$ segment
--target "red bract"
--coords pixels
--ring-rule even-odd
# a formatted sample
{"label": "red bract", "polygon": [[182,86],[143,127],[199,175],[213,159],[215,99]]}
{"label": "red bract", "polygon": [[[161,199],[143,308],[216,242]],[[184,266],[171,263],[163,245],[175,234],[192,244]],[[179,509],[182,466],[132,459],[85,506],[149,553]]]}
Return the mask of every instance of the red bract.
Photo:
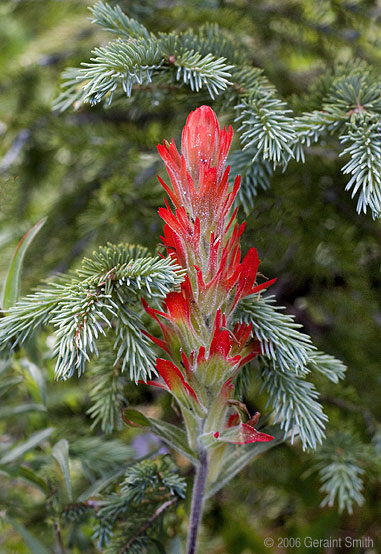
{"label": "red bract", "polygon": [[236,427],[232,427],[228,429],[225,433],[219,435],[219,440],[222,440],[224,442],[228,442],[239,445],[247,444],[257,442],[267,442],[272,440],[275,438],[273,436],[263,433],[259,432],[251,426],[246,423],[240,423],[240,425]]}
{"label": "red bract", "polygon": [[180,370],[170,361],[158,358],[156,368],[170,390],[176,393],[186,392],[188,394],[196,401],[199,402],[195,392],[191,386],[185,382],[184,378]]}
{"label": "red bract", "polygon": [[[207,416],[205,422],[204,432],[211,433],[220,440],[240,444],[273,439],[268,435],[257,432],[249,422],[225,429],[229,405],[234,388],[231,381],[241,367],[261,352],[259,341],[253,335],[252,326],[244,323],[231,324],[234,311],[242,298],[257,293],[275,281],[257,284],[259,258],[255,248],[250,248],[242,259],[240,241],[245,225],[235,222],[237,210],[231,210],[240,185],[240,177],[236,178],[229,192],[229,167],[225,167],[233,132],[219,127],[216,115],[210,107],[202,106],[189,115],[182,134],[182,149],[180,155],[173,141],[157,146],[166,167],[170,180],[170,187],[160,179],[173,205],[160,208],[159,213],[165,223],[162,240],[170,257],[186,270],[186,276],[180,291],[168,293],[161,310],[151,308],[143,301],[146,312],[159,323],[165,340],[149,337],[169,355],[172,361],[158,358],[157,369],[165,383],[157,386],[166,387],[175,396],[181,406]],[[234,425],[231,417],[227,425]]]}

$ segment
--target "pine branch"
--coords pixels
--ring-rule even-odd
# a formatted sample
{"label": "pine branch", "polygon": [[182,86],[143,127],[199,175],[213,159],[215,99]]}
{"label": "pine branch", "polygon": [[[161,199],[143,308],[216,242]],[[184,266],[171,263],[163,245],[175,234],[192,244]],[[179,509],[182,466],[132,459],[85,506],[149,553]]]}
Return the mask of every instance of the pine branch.
{"label": "pine branch", "polygon": [[131,553],[131,551],[134,546],[139,548],[138,552],[141,553],[141,541],[139,540],[142,536],[144,537],[149,529],[160,516],[177,502],[179,498],[175,497],[169,500],[168,500],[158,507],[155,511],[149,518],[141,527],[128,541],[119,551],[119,554],[126,554]]}
{"label": "pine branch", "polygon": [[327,494],[320,505],[324,506],[329,505],[331,508],[337,500],[340,513],[346,510],[352,514],[354,504],[362,505],[365,499],[362,493],[363,487],[363,476],[365,472],[362,466],[367,456],[367,447],[350,435],[344,432],[336,432],[328,437],[323,445],[316,454],[317,462],[314,467],[318,471],[322,483],[321,492]]}
{"label": "pine branch", "polygon": [[99,1],[94,6],[89,8],[93,16],[91,22],[97,24],[102,27],[107,31],[117,34],[127,39],[132,37],[137,38],[144,37],[149,38],[150,34],[144,25],[141,24],[134,19],[129,17],[121,10],[120,6],[110,6],[109,4]]}
{"label": "pine branch", "polygon": [[92,507],[85,503],[74,503],[65,505],[60,515],[63,520],[65,524],[73,523],[73,522],[77,523],[81,522],[88,517],[92,510]]}
{"label": "pine branch", "polygon": [[90,368],[90,381],[89,394],[91,401],[91,407],[86,411],[93,419],[93,427],[100,425],[103,432],[110,433],[120,427],[122,421],[120,413],[125,403],[125,397],[124,393],[125,379],[120,369],[120,364],[115,364],[115,354],[111,346],[108,343],[100,346],[100,356]]}
{"label": "pine branch", "polygon": [[205,85],[212,99],[226,89],[227,85],[231,83],[227,80],[230,76],[229,70],[233,67],[225,64],[225,58],[216,58],[210,53],[203,57],[199,52],[191,51],[186,51],[174,59],[173,65],[176,69],[175,76],[176,81],[182,81],[184,84],[189,85],[192,91],[199,92]]}
{"label": "pine branch", "polygon": [[152,460],[148,460],[135,464],[127,469],[124,480],[118,491],[110,495],[105,496],[97,513],[97,527],[95,531],[95,538],[106,538],[106,542],[102,542],[99,546],[107,544],[106,553],[113,554],[142,552],[152,539],[147,533],[154,524],[163,516],[164,512],[185,496],[185,480],[176,474],[172,461],[166,456]]}
{"label": "pine branch", "polygon": [[190,30],[177,35],[173,33],[159,33],[158,37],[149,32],[142,24],[124,14],[119,6],[113,7],[99,1],[91,10],[93,14],[92,22],[111,32],[118,34],[119,38],[105,46],[93,50],[94,57],[90,63],[83,63],[84,68],[80,69],[73,68],[62,75],[66,82],[63,86],[64,90],[55,101],[54,110],[63,111],[73,103],[78,108],[84,101],[94,105],[107,96],[107,102],[111,104],[114,92],[120,87],[129,98],[134,85],[149,85],[155,72],[160,72],[168,81],[179,82],[190,86],[191,90],[198,92],[205,86],[213,99],[230,84],[228,80],[232,66],[225,63],[227,57],[219,53],[231,55],[238,50],[233,47],[233,43],[221,33],[216,25],[203,25],[197,34]]}
{"label": "pine branch", "polygon": [[255,295],[242,300],[235,315],[235,319],[252,323],[254,334],[261,343],[262,354],[272,361],[274,369],[285,373],[292,372],[299,376],[304,376],[314,370],[322,374],[334,383],[343,378],[346,368],[342,362],[333,357],[317,351],[309,336],[299,331],[302,326],[294,321],[294,316],[282,313],[284,308],[276,305],[274,295],[266,296]]}
{"label": "pine branch", "polygon": [[233,183],[237,175],[241,175],[241,185],[238,194],[237,199],[242,206],[246,215],[250,214],[254,207],[255,199],[258,193],[258,189],[267,190],[270,186],[270,179],[273,175],[273,171],[269,162],[261,159],[257,158],[255,162],[252,161],[256,153],[249,149],[242,151],[237,151],[229,156],[230,172],[230,178]]}
{"label": "pine branch", "polygon": [[345,377],[345,373],[347,368],[344,363],[340,360],[330,355],[314,350],[310,355],[307,363],[310,369],[321,374],[332,382],[336,384]]}
{"label": "pine branch", "polygon": [[298,375],[304,375],[310,372],[307,365],[312,353],[315,349],[309,336],[300,332],[301,325],[296,323],[293,316],[282,313],[283,308],[275,305],[275,299],[273,295],[264,297],[258,295],[241,300],[235,317],[248,323],[252,323],[255,336],[260,340],[263,354],[272,360],[274,365],[284,372],[291,371]]}
{"label": "pine branch", "polygon": [[[199,28],[196,33],[193,29],[188,29],[184,32],[180,33],[170,32],[172,33],[159,33],[161,48],[164,54],[168,58],[172,56],[175,58],[187,52],[197,52],[203,57],[211,54],[216,58],[225,58],[230,64],[239,64],[246,63],[247,57],[246,49],[236,41],[229,37],[214,23],[207,23]],[[233,73],[235,69],[232,65]]]}
{"label": "pine branch", "polygon": [[325,112],[324,110],[318,110],[311,112],[306,112],[294,119],[294,126],[296,137],[293,146],[296,161],[305,163],[305,155],[304,148],[308,147],[317,142],[321,137],[330,132],[331,133],[335,130],[340,120],[335,114]]}
{"label": "pine branch", "polygon": [[343,363],[333,357],[317,351],[313,345],[309,336],[302,333],[298,330],[301,326],[295,322],[293,317],[280,311],[284,308],[274,305],[274,296],[263,297],[257,296],[245,299],[240,303],[235,317],[253,325],[253,333],[261,341],[262,355],[261,374],[263,381],[263,386],[269,397],[268,404],[271,404],[275,412],[275,419],[280,421],[281,428],[286,434],[290,433],[292,441],[297,433],[299,435],[304,449],[317,447],[323,440],[326,417],[318,400],[319,395],[313,384],[305,380],[306,375],[312,370],[322,374],[334,383],[343,378],[346,368]]}
{"label": "pine branch", "polygon": [[112,102],[112,97],[119,84],[127,96],[131,96],[133,84],[147,84],[151,82],[153,72],[162,66],[163,60],[156,39],[152,37],[140,37],[126,41],[119,39],[109,43],[106,47],[95,48],[92,52],[96,57],[91,58],[91,63],[83,63],[84,69],[79,70],[79,78],[89,81],[83,87],[85,94],[84,101],[89,101],[91,105],[98,103],[108,94],[108,103]]}
{"label": "pine branch", "polygon": [[57,378],[68,379],[76,370],[80,376],[84,371],[91,354],[98,355],[97,342],[100,336],[104,336],[109,332],[116,333],[116,340],[114,346],[117,350],[115,363],[120,362],[123,369],[128,366],[131,380],[147,379],[154,370],[155,357],[148,340],[142,333],[143,326],[140,320],[139,314],[133,306],[139,300],[141,295],[147,298],[162,298],[178,284],[182,281],[183,272],[169,259],[146,257],[147,250],[141,247],[126,245],[100,247],[94,254],[93,258],[84,260],[81,269],[77,271],[77,277],[63,277],[46,285],[19,302],[9,310],[9,315],[0,320],[0,350],[6,351],[22,344],[38,326],[51,324],[55,327],[58,340],[54,352],[58,357],[56,367]]}
{"label": "pine branch", "polygon": [[296,139],[292,118],[288,115],[292,111],[286,108],[286,103],[277,98],[275,87],[262,77],[249,91],[236,107],[238,114],[235,121],[240,121],[241,140],[245,150],[249,148],[256,151],[252,161],[261,156],[264,160],[272,162],[274,167],[278,165],[286,166],[289,160],[295,156],[290,146]]}
{"label": "pine branch", "polygon": [[265,87],[271,86],[266,78],[262,69],[245,65],[245,60],[241,59],[240,64],[232,69],[232,78],[235,84],[236,92],[244,96],[248,94],[250,90],[262,87],[267,88]]}
{"label": "pine branch", "polygon": [[53,106],[52,107],[53,111],[62,112],[72,106],[75,110],[79,109],[85,100],[87,94],[83,88],[84,84],[87,83],[87,78],[82,77],[81,68],[71,67],[62,72],[61,77],[62,81],[61,86],[62,91],[53,102]]}
{"label": "pine branch", "polygon": [[349,68],[343,73],[334,79],[329,92],[323,103],[323,109],[333,115],[339,115],[343,120],[347,120],[353,113],[359,113],[364,112],[377,113],[381,113],[381,102],[379,76],[372,74],[369,68],[365,65],[355,66],[353,69]]}
{"label": "pine branch", "polygon": [[350,143],[341,154],[341,156],[349,155],[351,159],[342,169],[343,173],[353,175],[346,186],[346,190],[352,190],[352,198],[358,193],[357,213],[366,212],[369,206],[374,217],[381,217],[381,126],[379,116],[359,113],[352,117],[350,122],[346,126],[347,130],[347,134],[340,136],[340,140],[341,144]]}
{"label": "pine branch", "polygon": [[[267,188],[272,174],[269,166],[286,168],[290,160],[305,161],[305,150],[327,133],[341,133],[344,126],[348,131],[340,136],[341,143],[350,143],[343,153],[352,157],[342,171],[353,174],[346,190],[353,189],[353,195],[359,192],[357,211],[365,211],[369,205],[374,217],[378,217],[381,208],[379,117],[381,111],[380,88],[377,75],[372,74],[368,66],[355,60],[349,65],[340,66],[320,77],[310,93],[312,105],[320,108],[293,117],[285,102],[280,99],[274,86],[269,82],[260,69],[251,67],[243,45],[231,38],[215,24],[205,24],[196,32],[191,29],[180,33],[160,33],[156,36],[148,31],[144,25],[124,14],[120,8],[99,1],[92,9],[94,23],[120,37],[104,47],[93,49],[94,57],[80,69],[69,69],[64,76],[64,89],[55,101],[54,109],[63,111],[73,104],[77,109],[84,101],[95,105],[107,96],[107,103],[111,103],[114,93],[123,91],[130,98],[133,87],[147,86],[148,90],[155,74],[160,85],[176,87],[185,85],[198,94],[205,87],[212,99],[223,92],[226,107],[238,101],[236,121],[240,122],[241,141],[246,151],[238,161],[244,178],[239,197],[246,213],[252,210],[258,187]],[[370,120],[357,121],[353,114],[365,116]]]}
{"label": "pine branch", "polygon": [[275,422],[280,421],[280,428],[284,431],[285,435],[290,434],[292,443],[296,435],[299,435],[304,450],[309,449],[315,449],[323,440],[325,436],[325,424],[328,418],[324,413],[321,405],[318,401],[319,395],[313,384],[305,380],[303,376],[291,372],[287,373],[275,367],[267,361],[261,367],[261,376],[263,380],[262,389],[266,390],[269,397],[268,404],[272,406],[275,412]]}

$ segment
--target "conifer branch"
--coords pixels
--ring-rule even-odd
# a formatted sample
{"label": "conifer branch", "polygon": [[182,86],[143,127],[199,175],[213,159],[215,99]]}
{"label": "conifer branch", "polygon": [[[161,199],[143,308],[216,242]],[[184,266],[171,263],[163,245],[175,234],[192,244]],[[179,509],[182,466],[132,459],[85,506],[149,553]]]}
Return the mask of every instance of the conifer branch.
{"label": "conifer branch", "polygon": [[119,84],[127,96],[131,96],[133,84],[147,84],[151,82],[154,70],[159,70],[163,62],[156,39],[152,38],[141,37],[128,40],[118,39],[110,43],[105,47],[96,48],[91,52],[95,55],[89,63],[83,63],[84,68],[79,71],[79,78],[87,81],[83,88],[85,93],[84,101],[88,101],[93,105],[100,102],[108,93],[108,103],[112,102],[112,97]]}
{"label": "conifer branch", "polygon": [[132,37],[139,38],[143,36],[149,38],[150,34],[144,25],[132,18],[127,16],[122,10],[119,5],[112,6],[106,3],[99,1],[89,8],[93,16],[91,22],[99,25],[105,30],[119,35],[127,39]]}
{"label": "conifer branch", "polygon": [[[73,105],[77,110],[84,101],[94,105],[104,99],[110,104],[115,93],[131,96],[133,88],[144,87],[148,94],[155,74],[161,86],[175,88],[185,85],[197,94],[205,87],[212,99],[224,92],[225,106],[235,105],[244,152],[238,161],[243,180],[239,198],[247,214],[252,210],[258,187],[267,188],[272,175],[272,168],[279,166],[284,170],[292,158],[301,163],[305,161],[305,150],[326,134],[339,134],[340,143],[350,143],[342,155],[350,154],[351,159],[342,171],[353,174],[346,190],[353,189],[353,195],[359,193],[357,212],[365,211],[369,205],[374,217],[379,217],[381,204],[379,120],[381,111],[380,88],[377,79],[365,63],[354,60],[351,64],[337,66],[331,73],[324,74],[310,90],[311,103],[316,108],[295,116],[259,68],[251,67],[244,46],[214,24],[203,25],[196,32],[189,28],[186,32],[150,33],[145,26],[126,14],[119,8],[98,1],[91,9],[93,16],[92,21],[119,37],[104,47],[93,49],[94,57],[80,69],[72,68],[63,73],[63,90],[54,103],[54,109],[62,111]],[[354,116],[359,114],[370,118],[359,122]]]}
{"label": "conifer branch", "polygon": [[236,318],[252,324],[255,335],[260,341],[263,355],[272,360],[274,365],[284,372],[291,371],[298,375],[306,375],[309,371],[307,365],[312,353],[315,349],[309,336],[300,332],[301,325],[295,322],[293,316],[282,313],[283,308],[275,305],[275,297],[273,295],[265,297],[259,296],[243,299],[239,305]]}
{"label": "conifer branch", "polygon": [[[173,32],[169,33],[159,33],[161,47],[164,55],[168,57],[172,56],[176,57],[187,52],[197,52],[203,57],[213,54],[214,58],[225,58],[229,63],[234,64],[242,63],[247,61],[247,56],[246,49],[221,30],[217,24],[207,23],[198,28],[196,33],[193,29],[188,29],[184,32],[178,33]],[[233,64],[231,67],[232,75],[237,70]]]}
{"label": "conifer branch", "polygon": [[235,318],[253,324],[253,332],[260,342],[262,351],[261,376],[263,380],[263,388],[269,396],[268,404],[271,404],[285,434],[291,433],[291,441],[297,433],[302,441],[303,448],[315,448],[321,443],[324,436],[324,429],[327,418],[318,399],[319,395],[313,384],[304,379],[312,371],[320,373],[335,383],[344,377],[346,367],[342,362],[315,349],[309,336],[299,331],[301,325],[294,322],[293,316],[282,313],[283,308],[276,306],[274,296],[255,296],[241,300]]}
{"label": "conifer branch", "polygon": [[154,370],[155,356],[151,349],[149,341],[142,333],[143,326],[139,314],[134,306],[142,295],[148,298],[162,298],[174,287],[181,282],[183,273],[169,258],[165,259],[148,257],[146,249],[138,246],[125,245],[101,247],[92,257],[84,260],[76,276],[61,277],[40,288],[34,293],[21,300],[9,310],[9,314],[0,320],[0,352],[20,346],[39,326],[53,325],[58,340],[53,354],[57,356],[56,373],[58,378],[67,379],[77,371],[79,375],[83,373],[91,355],[98,355],[97,342],[99,337],[111,332],[117,336],[113,347],[116,352],[115,363],[120,361],[122,370],[128,367],[131,380],[147,379]]}
{"label": "conifer branch", "polygon": [[342,144],[349,143],[340,156],[345,156],[349,155],[351,159],[342,169],[343,173],[353,175],[346,186],[346,190],[352,190],[352,198],[358,193],[357,212],[366,212],[369,206],[374,217],[381,217],[381,125],[379,116],[367,114],[359,114],[352,117],[350,122],[346,126],[347,134],[340,136],[340,141]]}
{"label": "conifer branch", "polygon": [[346,510],[352,514],[354,504],[362,505],[365,499],[363,495],[364,479],[364,463],[372,463],[375,454],[368,446],[363,444],[351,435],[344,432],[338,431],[329,435],[324,443],[319,449],[316,454],[316,462],[313,468],[318,471],[322,485],[320,490],[326,495],[320,506],[327,506],[332,507],[337,500],[339,512]]}
{"label": "conifer branch", "polygon": [[321,137],[330,132],[333,132],[338,122],[337,117],[333,114],[328,113],[323,110],[316,110],[312,112],[306,112],[294,119],[294,127],[296,135],[296,139],[294,142],[293,147],[296,161],[305,163],[305,155],[304,148],[307,148],[318,141]]}
{"label": "conifer branch", "polygon": [[279,421],[281,429],[284,431],[285,435],[290,434],[291,444],[294,440],[295,436],[299,435],[304,450],[309,449],[315,449],[323,440],[325,436],[325,424],[328,419],[324,413],[321,405],[318,401],[319,395],[313,384],[305,380],[304,376],[289,372],[287,373],[275,367],[271,363],[263,361],[261,368],[261,375],[263,382],[262,389],[266,391],[269,397],[267,406],[271,405],[275,412],[275,422]]}
{"label": "conifer branch", "polygon": [[110,433],[121,426],[122,421],[120,414],[126,402],[124,393],[125,377],[121,372],[120,363],[115,363],[115,355],[111,343],[100,344],[100,356],[92,365],[90,369],[90,379],[89,394],[91,401],[91,405],[87,412],[93,419],[93,428],[99,424],[103,432]]}
{"label": "conifer branch", "polygon": [[294,155],[290,144],[296,141],[292,118],[288,115],[292,112],[286,107],[286,103],[280,100],[276,95],[276,88],[262,77],[249,91],[236,107],[238,114],[236,121],[242,122],[238,131],[241,132],[241,139],[244,149],[251,149],[256,151],[253,161],[260,156],[265,160],[272,162],[273,166],[281,165],[285,166]]}
{"label": "conifer branch", "polygon": [[97,524],[94,535],[98,540],[99,547],[106,546],[105,553],[110,554],[132,554],[136,552],[140,552],[150,543],[151,539],[148,533],[151,528],[163,515],[170,508],[181,498],[185,497],[185,480],[176,473],[173,465],[165,455],[154,460],[145,460],[133,465],[127,469],[124,480],[117,491],[104,497],[96,516]]}
{"label": "conifer branch", "polygon": [[284,372],[292,372],[300,376],[307,375],[311,370],[315,370],[334,382],[344,378],[346,367],[341,361],[333,357],[317,351],[309,336],[300,331],[301,324],[296,323],[293,316],[283,313],[284,308],[275,304],[275,299],[274,295],[266,296],[255,295],[244,299],[240,302],[235,318],[252,324],[254,333],[261,343],[262,355],[272,360],[274,368]]}
{"label": "conifer branch", "polygon": [[225,64],[225,58],[216,59],[210,53],[203,57],[199,52],[190,51],[186,51],[177,57],[173,63],[176,70],[175,77],[176,81],[183,81],[184,84],[189,84],[192,91],[199,92],[204,85],[213,99],[231,83],[227,80],[230,76],[229,70],[233,67]]}
{"label": "conifer branch", "polygon": [[256,153],[252,150],[248,149],[243,151],[237,151],[230,155],[229,159],[230,169],[230,178],[233,183],[235,179],[239,174],[241,177],[241,185],[237,197],[239,203],[243,208],[246,215],[250,214],[254,207],[255,198],[258,194],[258,189],[267,190],[270,186],[270,179],[273,174],[272,167],[268,161],[258,158],[253,163],[253,158]]}

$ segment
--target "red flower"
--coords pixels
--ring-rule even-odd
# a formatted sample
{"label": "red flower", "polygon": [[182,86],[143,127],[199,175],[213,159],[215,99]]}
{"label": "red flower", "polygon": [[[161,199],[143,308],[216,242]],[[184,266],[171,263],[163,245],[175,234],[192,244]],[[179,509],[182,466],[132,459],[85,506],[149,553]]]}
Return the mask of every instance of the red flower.
{"label": "red flower", "polygon": [[[167,191],[176,208],[185,207],[189,211],[199,212],[201,207],[200,202],[204,205],[207,197],[207,205],[211,200],[214,209],[222,192],[227,190],[227,173],[224,168],[233,133],[231,125],[228,132],[220,128],[214,111],[209,106],[202,106],[189,115],[182,135],[182,155],[180,156],[173,141],[169,144],[165,142],[158,146],[158,150],[166,166],[172,185],[172,190],[163,183],[164,187]],[[210,189],[212,184],[218,185],[216,189]]]}
{"label": "red flower", "polygon": [[[267,442],[273,440],[273,436],[263,433],[258,432],[254,427],[259,421],[260,414],[258,412],[246,423],[240,422],[240,417],[238,413],[231,414],[227,419],[226,428],[222,433],[217,432],[214,433],[214,438],[220,438],[223,442],[227,442],[240,445],[256,442]],[[215,435],[218,433],[218,436]]]}
{"label": "red flower", "polygon": [[233,427],[226,432],[220,435],[220,439],[226,442],[230,442],[234,444],[240,445],[252,443],[257,442],[267,442],[272,440],[275,438],[273,436],[263,433],[258,432],[257,430],[246,423],[240,423],[240,425],[236,427]]}
{"label": "red flower", "polygon": [[252,336],[252,326],[244,323],[231,324],[232,313],[241,299],[270,286],[275,280],[257,284],[259,257],[255,248],[250,248],[245,257],[241,255],[240,239],[246,224],[238,225],[235,221],[237,209],[232,212],[232,206],[240,185],[240,177],[236,179],[230,192],[228,183],[229,169],[225,165],[233,134],[232,129],[220,128],[215,114],[210,107],[202,106],[190,114],[183,131],[181,155],[172,140],[157,147],[166,167],[170,180],[170,186],[159,179],[174,205],[160,208],[159,213],[165,224],[162,239],[169,256],[185,269],[187,274],[180,290],[168,294],[161,310],[151,308],[142,300],[147,313],[160,324],[164,340],[147,335],[170,356],[171,361],[158,358],[156,367],[165,384],[150,383],[168,389],[183,407],[198,411],[203,403],[208,412],[205,433],[213,433],[216,440],[242,444],[273,439],[268,435],[257,432],[254,427],[255,420],[237,425],[236,418],[228,418],[229,428],[221,432],[216,430],[224,427],[230,400],[234,387],[231,381],[239,369],[261,352],[259,340]]}
{"label": "red flower", "polygon": [[158,358],[156,368],[170,390],[176,393],[185,392],[191,396],[194,400],[198,401],[197,395],[191,386],[185,382],[184,378],[180,370],[170,361]]}

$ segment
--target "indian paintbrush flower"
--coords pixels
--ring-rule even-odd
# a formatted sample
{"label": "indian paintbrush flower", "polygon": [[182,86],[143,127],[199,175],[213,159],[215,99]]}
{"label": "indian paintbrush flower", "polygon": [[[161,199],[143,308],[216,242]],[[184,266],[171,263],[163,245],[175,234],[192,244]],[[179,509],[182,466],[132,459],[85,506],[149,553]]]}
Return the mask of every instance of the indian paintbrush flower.
{"label": "indian paintbrush flower", "polygon": [[232,129],[220,128],[215,114],[210,107],[202,106],[189,115],[182,134],[182,151],[180,156],[173,141],[159,145],[158,149],[168,171],[170,185],[159,179],[173,204],[160,209],[159,214],[165,223],[162,240],[169,256],[186,271],[180,290],[167,294],[162,310],[152,308],[143,300],[145,311],[160,324],[163,340],[148,335],[166,354],[169,359],[157,358],[156,369],[162,380],[146,383],[164,388],[173,395],[180,407],[187,432],[189,445],[199,459],[192,503],[191,527],[188,542],[188,553],[194,552],[202,505],[202,493],[208,474],[208,467],[213,468],[209,473],[216,474],[221,456],[228,442],[239,445],[262,441],[271,441],[273,437],[255,430],[259,413],[244,423],[233,397],[234,389],[233,380],[242,366],[261,353],[260,343],[253,334],[252,324],[233,323],[233,315],[239,301],[270,286],[275,280],[257,284],[259,258],[255,248],[250,248],[242,260],[240,241],[245,225],[235,222],[237,210],[232,209],[240,184],[240,177],[236,178],[231,190],[228,183],[229,169],[225,165],[233,134]]}
{"label": "indian paintbrush flower", "polygon": [[[251,326],[244,323],[232,325],[232,317],[239,300],[268,287],[273,281],[256,284],[259,257],[255,248],[250,248],[245,257],[241,259],[240,238],[246,225],[235,223],[236,210],[231,209],[240,185],[240,177],[236,179],[230,192],[228,183],[229,169],[225,165],[233,134],[232,129],[220,128],[215,114],[210,107],[202,106],[190,114],[182,134],[182,151],[180,156],[173,140],[157,147],[166,166],[170,180],[170,186],[160,179],[172,202],[173,208],[166,202],[166,208],[160,208],[159,213],[165,223],[162,239],[169,256],[186,270],[186,276],[180,291],[168,293],[161,311],[150,307],[143,301],[146,312],[160,324],[164,340],[149,336],[169,356],[170,360],[158,359],[156,367],[165,384],[155,383],[171,391],[184,411],[197,412],[196,419],[202,418],[207,423],[214,404],[224,402],[218,418],[213,418],[214,432],[223,438],[229,407],[228,401],[233,393],[232,379],[243,365],[260,353],[260,343],[253,335]],[[258,433],[249,425],[241,422],[236,428],[237,444],[272,439],[267,435]],[[229,381],[228,394],[221,394]],[[201,421],[195,421],[195,427],[199,426]],[[230,429],[229,438],[235,434]]]}

